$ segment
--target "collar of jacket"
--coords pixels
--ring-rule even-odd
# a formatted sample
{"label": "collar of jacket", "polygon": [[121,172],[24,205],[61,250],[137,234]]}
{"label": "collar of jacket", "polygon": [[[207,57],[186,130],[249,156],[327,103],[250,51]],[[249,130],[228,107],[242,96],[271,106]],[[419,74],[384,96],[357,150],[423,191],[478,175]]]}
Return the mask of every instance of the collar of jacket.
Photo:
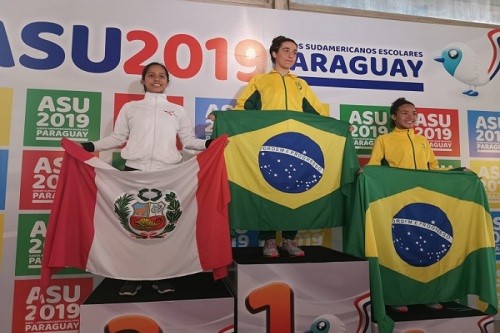
{"label": "collar of jacket", "polygon": [[[279,72],[274,69],[270,70],[268,74],[273,74],[275,73],[281,75]],[[285,76],[298,77],[298,76],[289,71]]]}
{"label": "collar of jacket", "polygon": [[159,98],[165,100],[166,100],[166,94],[164,93],[158,93],[146,92],[145,94],[145,98],[143,99],[155,99]]}
{"label": "collar of jacket", "polygon": [[404,129],[394,128],[392,132],[400,134],[409,134],[411,136],[415,135],[414,130],[415,129]]}

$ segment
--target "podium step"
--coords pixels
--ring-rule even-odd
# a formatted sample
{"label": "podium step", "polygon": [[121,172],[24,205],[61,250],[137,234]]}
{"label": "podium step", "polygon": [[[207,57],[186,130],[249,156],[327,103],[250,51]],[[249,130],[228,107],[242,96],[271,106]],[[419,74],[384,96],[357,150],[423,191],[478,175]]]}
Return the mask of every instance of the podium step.
{"label": "podium step", "polygon": [[125,281],[105,278],[80,307],[80,333],[106,332],[105,329],[111,332],[187,332],[233,332],[234,326],[234,299],[231,293],[223,281],[214,281],[211,273],[199,273],[188,276],[170,279],[176,290],[172,293],[160,294],[152,287],[152,281],[146,281],[142,283],[142,287],[135,296],[121,296],[117,293]]}
{"label": "podium step", "polygon": [[[398,312],[388,306],[386,308],[386,314],[395,321],[394,333],[398,333],[413,332],[418,333],[422,332],[429,333],[494,333],[494,324],[493,317],[486,314],[480,311],[455,302],[442,302],[443,310],[434,310],[429,308],[424,305],[408,305],[409,312],[404,313]],[[379,332],[378,326],[375,322],[373,325],[373,332]]]}
{"label": "podium step", "polygon": [[319,246],[304,246],[305,257],[293,258],[280,251],[280,258],[262,258],[262,248],[233,248],[233,255],[235,269],[228,283],[236,296],[236,331],[241,332],[284,332],[327,331],[328,326],[330,332],[370,332],[370,308],[368,262],[343,253]]}
{"label": "podium step", "polygon": [[358,261],[365,262],[365,260],[337,251],[321,246],[301,246],[305,253],[305,257],[291,257],[279,247],[278,248],[280,256],[276,258],[264,258],[262,255],[262,247],[245,247],[233,248],[233,260],[239,264],[258,264],[281,263],[319,263],[342,262]]}

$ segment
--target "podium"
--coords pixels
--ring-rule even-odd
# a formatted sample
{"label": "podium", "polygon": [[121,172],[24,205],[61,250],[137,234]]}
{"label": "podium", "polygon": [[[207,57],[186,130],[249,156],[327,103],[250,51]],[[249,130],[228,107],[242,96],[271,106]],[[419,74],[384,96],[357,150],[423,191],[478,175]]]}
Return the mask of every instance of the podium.
{"label": "podium", "polygon": [[[395,324],[393,333],[398,333],[411,332],[418,333],[422,332],[429,333],[452,333],[465,332],[470,333],[474,332],[481,333],[494,333],[494,324],[493,317],[486,314],[476,309],[473,309],[455,302],[443,302],[443,310],[436,311],[428,308],[424,305],[412,305],[408,306],[409,310],[407,313],[400,313],[387,306],[386,309],[387,314],[394,320]],[[374,322],[372,332],[379,332],[378,325]]]}
{"label": "podium", "polygon": [[[303,246],[306,257],[292,258],[282,251],[279,258],[262,258],[261,248],[233,248],[234,263],[229,275],[224,281],[214,281],[211,273],[202,273],[171,279],[177,291],[162,295],[152,288],[152,282],[145,282],[135,297],[119,296],[118,292],[125,281],[105,278],[80,307],[80,333],[132,331],[153,333],[160,332],[215,332],[219,333],[240,332],[321,332],[328,328],[330,332],[380,332],[377,323],[372,321],[369,282],[368,262],[349,255],[319,246]],[[386,306],[387,313],[395,322],[394,333],[422,333],[493,332],[493,318],[479,311],[454,302],[447,302],[442,311],[431,310],[422,305],[409,305],[409,313],[399,313]]]}
{"label": "podium", "polygon": [[223,281],[214,281],[211,273],[199,273],[192,275],[170,279],[177,290],[173,293],[160,294],[152,287],[152,281],[144,282],[141,289],[135,296],[121,296],[117,293],[125,281],[105,278],[80,307],[80,333],[109,332],[145,332],[149,333],[172,332],[233,332],[234,324],[234,298]]}
{"label": "podium", "polygon": [[292,258],[282,251],[279,258],[262,258],[261,248],[233,248],[234,270],[226,281],[236,298],[235,311],[235,328],[237,332],[305,332],[314,327],[322,328],[330,327],[330,332],[370,332],[370,304],[368,262],[321,246],[305,246],[301,248],[307,253],[305,257]]}

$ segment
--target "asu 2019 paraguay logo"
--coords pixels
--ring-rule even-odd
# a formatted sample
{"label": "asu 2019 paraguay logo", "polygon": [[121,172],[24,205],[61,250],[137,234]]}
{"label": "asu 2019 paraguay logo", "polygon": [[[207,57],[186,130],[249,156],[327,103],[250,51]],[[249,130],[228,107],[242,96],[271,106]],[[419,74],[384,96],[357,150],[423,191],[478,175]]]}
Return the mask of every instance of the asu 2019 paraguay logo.
{"label": "asu 2019 paraguay logo", "polygon": [[182,214],[181,205],[175,192],[168,190],[166,194],[162,193],[159,189],[149,189],[145,188],[139,190],[136,194],[126,193],[114,201],[114,210],[122,227],[129,232],[131,237],[141,239],[164,238],[175,229]]}

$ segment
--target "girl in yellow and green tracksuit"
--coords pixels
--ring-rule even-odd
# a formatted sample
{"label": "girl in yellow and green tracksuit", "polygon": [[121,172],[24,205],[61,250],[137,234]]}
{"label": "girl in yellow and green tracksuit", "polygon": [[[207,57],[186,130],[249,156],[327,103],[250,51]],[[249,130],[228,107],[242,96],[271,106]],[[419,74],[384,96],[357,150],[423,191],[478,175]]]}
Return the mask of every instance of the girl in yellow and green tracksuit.
{"label": "girl in yellow and green tracksuit", "polygon": [[438,162],[427,139],[421,135],[415,134],[414,129],[403,129],[395,128],[391,133],[377,137],[374,144],[370,160],[367,165],[380,165],[384,160],[390,166],[410,169],[431,170],[439,169]]}
{"label": "girl in yellow and green tracksuit", "polygon": [[283,75],[274,69],[265,74],[258,74],[253,77],[237,100],[234,110],[283,110],[303,112],[323,115],[328,116],[327,112],[312,90],[304,80],[289,72]]}
{"label": "girl in yellow and green tracksuit", "polygon": [[[375,141],[370,159],[367,165],[376,165],[387,164],[392,167],[396,167],[409,169],[430,170],[434,170],[439,169],[438,162],[427,139],[424,136],[414,133],[414,127],[417,121],[417,111],[413,103],[404,98],[400,98],[392,103],[390,111],[391,117],[391,126],[395,127],[392,132],[379,136]],[[391,307],[398,312],[408,312],[408,305],[392,305]],[[438,303],[426,304],[430,308],[438,310],[443,308],[442,304]]]}
{"label": "girl in yellow and green tracksuit", "polygon": [[[306,112],[326,116],[328,116],[328,112],[305,81],[295,75],[290,73],[290,69],[295,63],[297,56],[297,46],[296,42],[289,38],[283,36],[279,36],[273,39],[272,44],[269,50],[273,64],[273,70],[265,74],[258,74],[253,77],[237,100],[236,107],[232,110],[269,110]],[[272,258],[280,256],[276,243],[276,231],[260,231],[259,238],[264,241],[263,256]],[[282,231],[282,237],[283,241],[281,247],[291,256],[305,256],[304,251],[297,246],[294,240],[298,231]]]}
{"label": "girl in yellow and green tracksuit", "polygon": [[425,170],[434,170],[439,169],[438,162],[428,141],[425,137],[414,132],[414,127],[417,121],[417,112],[414,104],[403,98],[399,98],[391,105],[391,124],[394,128],[392,132],[377,137],[374,143],[370,159],[367,165],[376,165],[387,164],[392,167]]}

